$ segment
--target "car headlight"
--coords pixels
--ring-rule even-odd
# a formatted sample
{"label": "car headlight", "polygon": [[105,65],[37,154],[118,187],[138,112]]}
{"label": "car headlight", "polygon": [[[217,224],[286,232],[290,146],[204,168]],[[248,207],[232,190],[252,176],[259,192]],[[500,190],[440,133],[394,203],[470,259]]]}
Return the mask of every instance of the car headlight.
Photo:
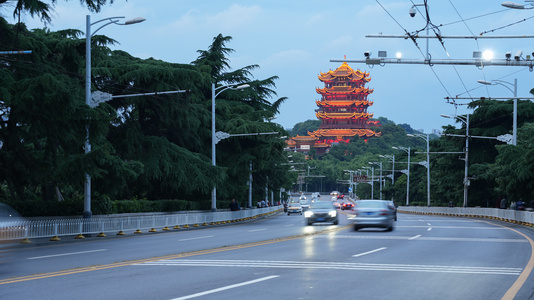
{"label": "car headlight", "polygon": [[304,216],[307,218],[311,217],[313,214],[313,212],[308,210],[309,211],[306,211],[304,212]]}
{"label": "car headlight", "polygon": [[336,217],[337,213],[337,211],[333,210],[329,212],[329,215],[332,217]]}

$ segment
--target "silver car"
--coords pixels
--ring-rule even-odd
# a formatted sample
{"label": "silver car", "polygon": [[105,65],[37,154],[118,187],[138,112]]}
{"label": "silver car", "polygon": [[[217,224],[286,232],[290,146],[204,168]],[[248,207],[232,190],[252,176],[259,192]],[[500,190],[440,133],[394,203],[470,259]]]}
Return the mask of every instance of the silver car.
{"label": "silver car", "polygon": [[339,221],[338,220],[338,213],[336,209],[333,204],[329,201],[317,201],[312,203],[309,209],[304,211],[304,215],[307,221],[307,225],[311,225],[317,222],[328,222],[337,225]]}
{"label": "silver car", "polygon": [[373,227],[386,228],[388,232],[394,230],[394,220],[395,218],[393,210],[390,208],[390,204],[386,201],[380,200],[358,200],[354,208],[354,215],[350,218],[354,223],[354,229],[359,230],[360,228]]}

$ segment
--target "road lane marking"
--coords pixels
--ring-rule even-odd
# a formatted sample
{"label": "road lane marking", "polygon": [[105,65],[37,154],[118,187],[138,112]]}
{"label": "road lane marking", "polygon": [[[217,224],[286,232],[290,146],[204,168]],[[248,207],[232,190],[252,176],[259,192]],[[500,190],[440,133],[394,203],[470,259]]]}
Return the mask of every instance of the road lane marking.
{"label": "road lane marking", "polygon": [[427,229],[427,231],[431,231],[433,229],[431,227]]}
{"label": "road lane marking", "polygon": [[135,265],[147,262],[203,255],[237,250],[260,246],[295,240],[302,238],[307,238],[311,236],[334,232],[348,229],[352,227],[352,225],[347,225],[345,226],[331,227],[321,231],[278,238],[230,246],[224,246],[216,248],[186,252],[176,254],[126,261],[109,264],[80,267],[52,272],[35,274],[24,276],[0,279],[0,285],[16,283],[29,281],[83,273],[123,267]]}
{"label": "road lane marking", "polygon": [[248,260],[197,260],[175,259],[163,260],[137,264],[134,266],[166,266],[209,267],[235,267],[262,268],[301,269],[330,269],[356,271],[394,271],[417,272],[446,273],[469,274],[492,275],[508,275],[517,276],[522,272],[522,268],[490,267],[443,266],[441,265],[418,265],[396,264],[349,263],[343,262],[321,262],[299,261],[270,261]]}
{"label": "road lane marking", "polygon": [[[468,229],[487,230],[504,230],[507,228],[488,227],[479,227],[459,226],[432,226],[433,228],[448,229]],[[400,226],[398,225],[394,227],[402,228],[427,228],[428,226],[421,225],[419,226]]]}
{"label": "road lane marking", "polygon": [[90,253],[97,252],[105,251],[108,249],[99,249],[97,250],[92,250],[77,252],[67,253],[51,255],[44,256],[32,257],[26,258],[29,260],[38,259],[55,257],[64,256],[74,255]]}
{"label": "road lane marking", "polygon": [[[420,237],[416,239],[419,241],[445,241],[468,242],[487,242],[510,243],[528,243],[528,241],[523,239],[509,239],[487,238],[461,238],[433,237]],[[409,240],[415,238],[408,236],[398,236],[376,235],[339,235],[335,235],[323,236],[319,235],[312,238],[326,238],[330,239],[334,238],[351,239],[373,239],[396,240]]]}
{"label": "road lane marking", "polygon": [[201,237],[190,238],[177,240],[180,241],[185,241],[196,240],[201,239],[215,237],[213,236],[203,236]]}
{"label": "road lane marking", "polygon": [[374,253],[380,251],[387,249],[387,247],[383,247],[381,248],[380,248],[370,251],[354,255],[351,256],[354,257],[358,257],[363,256],[365,255]]}
{"label": "road lane marking", "polygon": [[421,235],[418,235],[414,236],[408,239],[409,240],[413,240],[418,238],[422,236]]}
{"label": "road lane marking", "polygon": [[262,229],[250,230],[247,232],[255,232],[268,230],[265,228]]}
{"label": "road lane marking", "polygon": [[278,275],[272,275],[274,276],[269,276],[249,281],[224,287],[206,291],[182,297],[171,299],[172,300],[182,300],[194,298],[199,297],[218,292],[224,291],[229,289],[236,288],[268,280],[273,279],[279,277]]}

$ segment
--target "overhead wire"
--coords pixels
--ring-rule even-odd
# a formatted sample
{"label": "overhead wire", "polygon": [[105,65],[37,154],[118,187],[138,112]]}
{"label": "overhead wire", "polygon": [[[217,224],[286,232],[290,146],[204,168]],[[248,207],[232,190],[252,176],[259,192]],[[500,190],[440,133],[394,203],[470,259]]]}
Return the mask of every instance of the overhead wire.
{"label": "overhead wire", "polygon": [[[379,1],[380,0],[375,0],[382,8],[397,24],[411,39],[423,57],[426,59],[426,55],[423,52],[419,46],[415,37],[415,35],[410,34],[387,10]],[[430,64],[429,65],[431,70],[438,81],[449,96],[451,95],[444,84]],[[426,0],[425,0],[425,4],[426,2]]]}

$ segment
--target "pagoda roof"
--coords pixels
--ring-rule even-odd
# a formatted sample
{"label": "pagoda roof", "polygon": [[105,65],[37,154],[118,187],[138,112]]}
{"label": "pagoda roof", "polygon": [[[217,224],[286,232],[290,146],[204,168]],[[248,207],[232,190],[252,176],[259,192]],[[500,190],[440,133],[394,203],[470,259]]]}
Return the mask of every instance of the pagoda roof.
{"label": "pagoda roof", "polygon": [[335,86],[328,88],[316,88],[316,92],[320,94],[324,94],[328,93],[335,94],[341,94],[339,93],[346,94],[365,94],[369,95],[369,94],[373,93],[374,89],[370,89],[365,87],[354,87],[350,86],[346,85],[348,86]]}
{"label": "pagoda roof", "polygon": [[329,148],[330,146],[330,145],[326,143],[322,143],[316,142],[314,145],[315,148]]}
{"label": "pagoda roof", "polygon": [[375,132],[369,129],[320,129],[313,132],[308,132],[309,136],[314,136],[318,138],[321,137],[335,137],[339,138],[346,137],[352,137],[356,136],[363,137],[377,137],[381,136],[381,132]]}
{"label": "pagoda roof", "polygon": [[355,119],[368,118],[372,118],[374,114],[370,113],[360,113],[354,112],[334,113],[329,113],[320,111],[316,113],[317,118],[322,119]]}
{"label": "pagoda roof", "polygon": [[314,136],[301,136],[297,135],[297,136],[292,138],[292,140],[296,141],[305,142],[309,142],[316,141],[318,138]]}
{"label": "pagoda roof", "polygon": [[342,65],[335,70],[330,70],[326,73],[320,72],[320,75],[318,76],[319,80],[323,81],[331,81],[336,79],[339,77],[347,77],[353,81],[357,81],[361,80],[367,82],[368,82],[372,79],[369,77],[369,73],[360,71],[359,69],[355,70],[350,67],[346,62],[343,62]]}
{"label": "pagoda roof", "polygon": [[353,106],[351,105],[358,106],[362,105],[367,106],[371,106],[373,105],[373,101],[363,100],[316,100],[316,103],[319,107],[324,106],[331,106],[340,107]]}

